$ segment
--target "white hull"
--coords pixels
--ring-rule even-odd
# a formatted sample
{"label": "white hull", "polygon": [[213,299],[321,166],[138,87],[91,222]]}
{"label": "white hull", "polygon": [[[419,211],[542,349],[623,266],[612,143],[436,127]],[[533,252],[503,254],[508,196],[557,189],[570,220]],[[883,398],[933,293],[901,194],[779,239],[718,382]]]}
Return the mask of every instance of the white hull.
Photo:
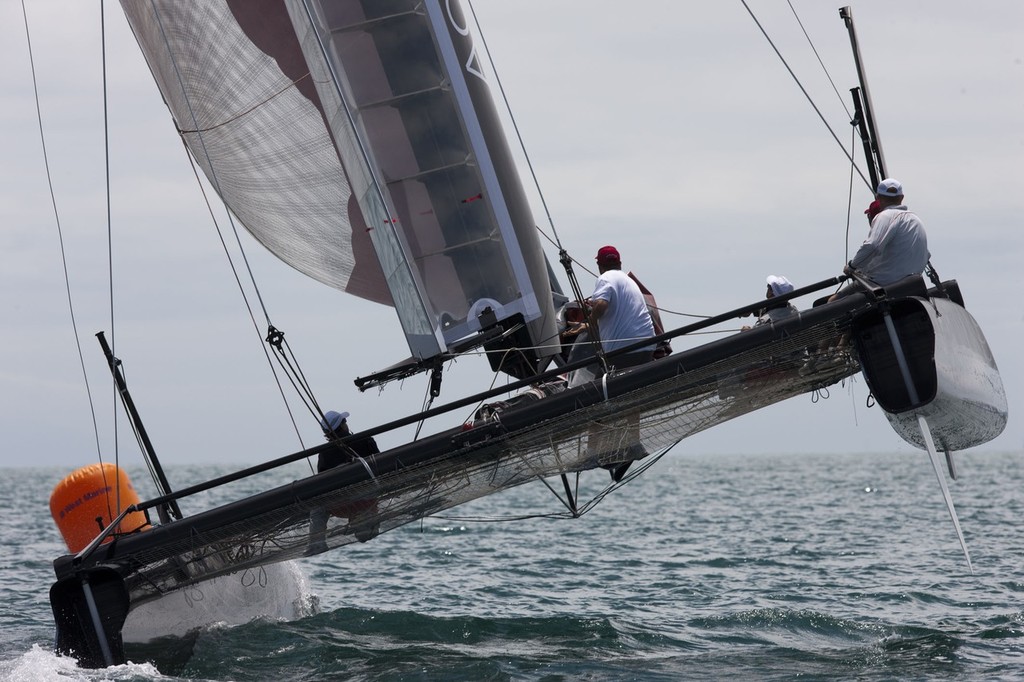
{"label": "white hull", "polygon": [[927,312],[935,333],[934,359],[937,382],[936,396],[927,405],[902,413],[886,413],[893,428],[904,440],[922,449],[926,447],[917,420],[918,414],[926,418],[937,446],[944,451],[962,450],[988,442],[1002,433],[1007,421],[1007,400],[1001,379],[994,359],[982,332],[976,321],[964,308],[949,300],[936,298],[928,300],[920,299],[920,303]]}
{"label": "white hull", "polygon": [[298,564],[289,561],[218,577],[141,604],[129,613],[122,630],[124,642],[143,643],[167,635],[179,635],[216,625],[240,625],[259,618],[269,618],[275,620],[294,620],[310,613],[307,581]]}

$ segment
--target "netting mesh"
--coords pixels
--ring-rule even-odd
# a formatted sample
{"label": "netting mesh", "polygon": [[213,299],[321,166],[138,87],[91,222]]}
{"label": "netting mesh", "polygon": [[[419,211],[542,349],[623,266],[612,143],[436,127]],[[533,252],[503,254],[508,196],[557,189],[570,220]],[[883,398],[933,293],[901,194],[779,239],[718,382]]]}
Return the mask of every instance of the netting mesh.
{"label": "netting mesh", "polygon": [[[530,419],[525,425],[508,427],[515,414],[544,414],[545,404],[558,399],[558,395],[499,410],[478,420],[471,430],[455,430],[434,438],[435,453],[418,460],[408,446],[367,459],[376,477],[337,486],[319,494],[288,500],[287,488],[277,490],[274,505],[260,510],[253,504],[233,522],[204,521],[191,524],[187,537],[162,542],[158,548],[133,553],[127,583],[134,603],[209,577],[343,546],[490,494],[542,478],[594,469],[660,453],[688,436],[773,403],[835,383],[859,370],[856,357],[835,343],[849,331],[847,316],[772,337],[746,351],[690,367],[687,353],[674,355],[626,372],[649,373],[661,377],[628,392],[604,400],[600,381],[561,396],[575,397],[568,408],[563,404],[557,417]],[[321,475],[343,481],[366,475],[362,463],[355,462]],[[609,482],[606,471],[585,474]]]}

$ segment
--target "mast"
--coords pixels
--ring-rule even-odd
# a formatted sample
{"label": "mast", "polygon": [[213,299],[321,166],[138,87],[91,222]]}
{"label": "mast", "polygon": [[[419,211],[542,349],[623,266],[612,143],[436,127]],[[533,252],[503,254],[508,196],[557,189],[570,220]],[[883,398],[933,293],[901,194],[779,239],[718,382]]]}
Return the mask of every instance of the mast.
{"label": "mast", "polygon": [[872,189],[877,187],[881,179],[877,167],[872,150],[871,137],[866,126],[863,103],[860,95],[861,93],[859,86],[850,89],[851,94],[853,101],[855,113],[854,118],[851,124],[856,127],[863,146],[864,158],[870,161],[868,168],[870,179]]}
{"label": "mast", "polygon": [[852,90],[854,98],[855,108],[858,112],[858,116],[863,115],[863,121],[866,125],[868,137],[866,143],[867,147],[870,151],[871,173],[873,183],[876,187],[879,180],[887,177],[883,152],[881,147],[876,123],[874,117],[873,109],[853,20],[851,7],[841,7],[839,12],[846,25],[850,39],[860,87],[859,93],[856,89]]}
{"label": "mast", "polygon": [[[172,490],[159,462],[154,449],[131,397],[120,369],[120,361],[113,355],[112,351],[105,338],[104,331],[96,334],[105,356],[127,414],[143,448],[144,454],[156,485],[162,496],[170,495]],[[171,514],[178,519],[182,519],[182,514],[176,500],[171,499],[168,503],[157,507],[158,514],[162,523],[168,523]]]}

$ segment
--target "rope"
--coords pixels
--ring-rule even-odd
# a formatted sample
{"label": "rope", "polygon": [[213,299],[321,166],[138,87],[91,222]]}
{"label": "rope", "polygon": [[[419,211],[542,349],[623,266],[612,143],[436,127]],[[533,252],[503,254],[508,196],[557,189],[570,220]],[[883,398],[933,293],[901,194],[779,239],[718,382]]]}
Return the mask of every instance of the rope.
{"label": "rope", "polygon": [[429,515],[432,518],[469,523],[481,523],[510,522],[534,519],[576,519],[592,511],[610,494],[642,475],[677,445],[681,441],[676,441],[656,454],[650,455],[642,460],[636,460],[639,466],[635,467],[618,483],[613,482],[606,485],[603,489],[582,505],[577,504],[577,508],[574,512],[563,499],[545,479],[539,479],[552,493],[555,498],[567,508],[567,512],[551,512],[535,514],[510,515],[502,516],[464,516],[440,514]]}
{"label": "rope", "polygon": [[[432,405],[434,398],[430,389],[430,383],[428,382],[426,386],[423,402],[421,404],[421,412],[429,410]],[[425,420],[421,420],[417,424],[412,441],[418,441],[422,428],[425,424]]]}
{"label": "rope", "polygon": [[823,61],[791,2],[791,0],[786,0],[796,20],[808,42],[823,71],[828,79],[841,105],[847,113],[848,118],[852,118],[852,115]]}
{"label": "rope", "polygon": [[[58,237],[68,310],[78,355],[91,416],[98,461],[103,462],[102,452],[100,444],[96,411],[89,381],[76,319],[74,302],[71,290],[67,259],[62,226],[54,189],[45,136],[38,85],[31,39],[30,27],[24,0],[21,1],[33,90],[42,153],[48,189]],[[110,514],[111,519],[116,515]]]}
{"label": "rope", "polygon": [[[195,129],[199,130],[197,117],[183,80],[178,64],[169,42],[163,22],[154,2],[150,0],[150,4],[159,29],[178,83]],[[238,232],[229,207],[225,206],[227,216],[252,284],[264,316],[269,324],[269,314],[264,303],[250,266],[245,254]],[[208,164],[210,181],[218,195],[221,195],[219,181],[210,155],[206,147],[205,140],[202,134],[198,132],[197,139]],[[224,242],[219,225],[214,223],[223,244]],[[246,297],[246,307],[250,305]],[[234,262],[231,266],[234,272]],[[236,281],[240,280],[236,274]],[[243,290],[243,299],[245,294]]]}
{"label": "rope", "polygon": [[[849,254],[849,243],[852,208],[852,198],[854,183],[854,174],[855,166],[851,162],[851,168],[850,172],[848,198],[846,229],[844,240],[844,254],[843,263],[848,263],[850,259]],[[856,127],[851,125],[851,158],[855,155],[856,147]]]}
{"label": "rope", "polygon": [[[189,152],[186,144],[182,138],[183,145],[198,187],[225,254],[253,326],[262,339],[262,334],[251,305],[250,305],[239,274],[235,267],[222,231],[200,177],[194,158]],[[301,445],[305,448],[296,420],[285,395],[283,386],[274,366],[271,356],[265,345],[261,342],[260,347],[266,358],[292,424]]]}
{"label": "rope", "polygon": [[532,179],[553,234],[557,248],[562,249],[561,242],[535,172],[515,118],[513,114],[499,75],[490,52],[484,35],[476,14],[472,0],[468,4],[479,36],[499,90],[524,157]]}
{"label": "rope", "polygon": [[[847,263],[850,259],[849,255],[850,219],[852,212],[852,199],[854,180],[854,172],[857,168],[854,160],[856,151],[856,123],[851,119],[851,150],[847,155],[851,163],[848,198],[846,229],[844,241],[844,255],[843,262]],[[786,0],[795,18],[836,95],[848,118],[853,119],[853,115],[850,111],[812,41],[790,0]],[[872,189],[869,182],[869,189]]]}
{"label": "rope", "polygon": [[[108,275],[110,325],[110,340],[111,354],[116,358],[115,312],[114,298],[113,242],[111,204],[110,157],[107,73],[106,57],[105,6],[103,0],[100,1],[101,56],[104,150],[104,169],[107,239]],[[115,465],[120,472],[119,461],[120,450],[119,445],[118,413],[117,407],[118,395],[116,380],[112,374],[111,381],[113,386],[112,397],[112,410]],[[120,510],[119,493],[116,508]]]}
{"label": "rope", "polygon": [[[205,143],[204,130],[198,126],[198,120],[178,65],[170,46],[167,34],[159,13],[151,0],[151,7],[162,37],[193,124],[191,131],[178,128],[195,176],[202,192],[219,238],[248,312],[259,337],[286,410],[301,446],[305,448],[295,417],[269,354],[262,342],[264,338],[256,319],[254,312],[225,239],[219,223],[214,216],[209,200],[204,190],[192,156],[184,139],[184,132],[195,132],[201,150],[206,159],[212,186],[220,196],[219,183],[213,162]],[[294,354],[286,343],[273,344],[279,364],[310,414],[323,420],[323,413],[318,404],[311,388],[300,369]],[[283,334],[275,330],[243,245],[237,225],[228,206],[222,197],[229,225],[251,286],[268,328],[268,341],[273,337],[283,340]],[[252,111],[254,107],[214,127],[224,125]],[[279,92],[260,103],[257,107],[278,96]],[[301,78],[291,83],[289,87],[294,87]]]}
{"label": "rope", "polygon": [[794,81],[842,151],[853,164],[864,183],[871,189],[871,183],[856,166],[854,160],[847,151],[845,147],[819,109],[770,37],[746,2],[746,0],[739,0],[743,5],[753,20],[791,76]]}
{"label": "rope", "polygon": [[[537,224],[536,229],[539,234],[559,250],[559,255],[569,281],[571,290],[578,304],[585,310],[583,295],[572,267],[573,262],[593,277],[598,277],[589,267],[569,255],[563,246],[527,149],[508,99],[479,21],[472,0],[469,0],[468,4],[479,36],[504,105],[526,163],[552,233],[551,237]],[[595,345],[600,362],[607,369],[597,332],[597,325],[590,319],[593,338],[591,342]],[[700,318],[704,316],[676,312],[659,308],[659,312],[682,316]]]}

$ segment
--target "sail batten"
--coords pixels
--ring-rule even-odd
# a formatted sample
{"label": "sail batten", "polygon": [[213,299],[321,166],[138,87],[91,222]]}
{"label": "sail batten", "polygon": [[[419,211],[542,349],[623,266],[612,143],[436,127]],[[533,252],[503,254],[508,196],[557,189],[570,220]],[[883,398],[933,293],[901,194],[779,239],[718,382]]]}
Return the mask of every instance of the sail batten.
{"label": "sail batten", "polygon": [[375,27],[397,19],[412,15],[422,15],[422,12],[414,8],[409,10],[381,16],[366,19],[349,24],[343,25],[332,25],[331,30],[332,34],[338,34],[348,32],[369,30]]}
{"label": "sail batten", "polygon": [[424,89],[387,98],[374,102],[369,102],[362,106],[363,109],[371,109],[388,106],[393,106],[418,97],[443,92],[445,87],[445,83],[441,83],[434,87],[429,87]]}

